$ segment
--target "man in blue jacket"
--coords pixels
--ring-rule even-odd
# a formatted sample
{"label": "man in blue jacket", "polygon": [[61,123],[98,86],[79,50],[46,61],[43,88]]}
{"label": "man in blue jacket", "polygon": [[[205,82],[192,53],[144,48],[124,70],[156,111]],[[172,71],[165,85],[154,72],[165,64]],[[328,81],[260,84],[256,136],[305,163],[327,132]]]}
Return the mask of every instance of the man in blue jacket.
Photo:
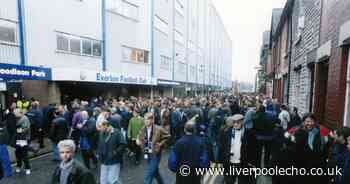
{"label": "man in blue jacket", "polygon": [[[180,139],[176,143],[172,151],[168,161],[168,165],[170,170],[176,173],[176,184],[201,184],[201,175],[196,175],[195,168],[204,168],[209,166],[208,155],[205,146],[199,137],[195,135],[196,126],[194,121],[190,121],[185,124],[184,132],[185,130],[185,135]],[[190,169],[190,174],[188,175],[185,173],[181,173],[181,169],[185,168],[185,167]]]}

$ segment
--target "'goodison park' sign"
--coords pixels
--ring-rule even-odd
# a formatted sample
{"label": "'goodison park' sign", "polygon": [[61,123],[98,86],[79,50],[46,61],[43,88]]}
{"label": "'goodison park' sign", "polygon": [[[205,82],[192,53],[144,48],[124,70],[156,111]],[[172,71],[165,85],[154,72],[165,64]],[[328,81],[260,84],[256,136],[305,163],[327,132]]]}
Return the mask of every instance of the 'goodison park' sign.
{"label": "'goodison park' sign", "polygon": [[51,80],[51,69],[47,68],[37,67],[27,66],[8,64],[0,63],[0,78],[4,79],[5,80]]}

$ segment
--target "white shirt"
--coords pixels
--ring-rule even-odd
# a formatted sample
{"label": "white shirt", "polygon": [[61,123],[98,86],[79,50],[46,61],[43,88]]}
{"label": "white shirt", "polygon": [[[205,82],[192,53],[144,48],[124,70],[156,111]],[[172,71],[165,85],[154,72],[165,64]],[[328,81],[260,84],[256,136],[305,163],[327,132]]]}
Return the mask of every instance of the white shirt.
{"label": "white shirt", "polygon": [[279,114],[279,118],[281,122],[281,124],[284,130],[287,130],[288,124],[290,121],[290,116],[288,111],[284,110],[281,110],[283,111]]}
{"label": "white shirt", "polygon": [[147,127],[147,138],[150,142],[151,140],[150,141],[151,135],[152,127]]}
{"label": "white shirt", "polygon": [[231,143],[231,149],[230,154],[231,152],[230,162],[236,164],[236,163],[240,163],[241,151],[241,146],[242,142],[241,141],[242,131],[240,130],[234,130],[233,128],[233,130],[235,134],[234,139],[232,136]]}

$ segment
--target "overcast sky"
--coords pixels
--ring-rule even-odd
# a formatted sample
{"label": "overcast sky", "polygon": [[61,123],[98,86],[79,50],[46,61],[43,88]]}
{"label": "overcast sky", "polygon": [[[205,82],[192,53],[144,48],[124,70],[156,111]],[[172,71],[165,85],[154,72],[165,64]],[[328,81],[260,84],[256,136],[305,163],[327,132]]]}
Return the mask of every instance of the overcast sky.
{"label": "overcast sky", "polygon": [[253,68],[259,64],[259,57],[262,40],[262,35],[263,31],[271,29],[270,28],[271,17],[273,8],[282,8],[286,2],[286,0],[212,0],[223,20],[233,42],[233,80],[236,80],[250,82],[254,82],[256,72]]}

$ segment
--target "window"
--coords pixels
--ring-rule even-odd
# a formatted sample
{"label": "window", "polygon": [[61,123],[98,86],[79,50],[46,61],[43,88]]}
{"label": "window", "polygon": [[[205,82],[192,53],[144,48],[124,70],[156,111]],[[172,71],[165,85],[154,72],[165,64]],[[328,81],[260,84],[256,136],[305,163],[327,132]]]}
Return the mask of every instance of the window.
{"label": "window", "polygon": [[184,8],[183,4],[185,3],[181,2],[183,1],[177,0],[175,2],[175,10],[181,14],[182,15],[184,15]]}
{"label": "window", "polygon": [[126,0],[107,0],[107,9],[111,11],[126,17],[136,20],[138,20],[139,12],[139,6],[130,2],[129,2]]}
{"label": "window", "polygon": [[185,19],[183,15],[176,11],[175,14],[175,24],[174,22],[175,26],[175,29],[180,30],[183,28],[184,28],[185,23]]}
{"label": "window", "polygon": [[57,50],[65,51],[69,51],[69,40],[66,36],[62,35],[57,35]]}
{"label": "window", "polygon": [[96,56],[101,56],[101,52],[102,54],[101,49],[101,42],[97,41],[94,41],[93,44],[93,55]]}
{"label": "window", "polygon": [[160,68],[162,68],[164,70],[170,70],[171,58],[166,56],[161,55],[160,60]]}
{"label": "window", "polygon": [[132,18],[136,20],[138,20],[138,6],[135,5],[127,2],[125,0],[123,4],[124,14],[122,14],[128,17]]}
{"label": "window", "polygon": [[202,63],[199,67],[199,72],[202,72],[200,73],[204,72],[204,65]]}
{"label": "window", "polygon": [[139,49],[132,48],[124,46],[123,45],[122,53],[122,57],[124,61],[127,61],[139,63],[148,63],[148,51],[143,50]]}
{"label": "window", "polygon": [[183,35],[179,32],[175,30],[175,41],[179,43],[184,44],[184,39]]}
{"label": "window", "polygon": [[100,57],[101,55],[101,42],[96,40],[85,38],[64,33],[57,33],[56,39],[57,43],[57,51],[61,51],[61,52],[73,54],[78,55],[89,56],[93,56]]}
{"label": "window", "polygon": [[157,15],[155,15],[154,23],[154,27],[161,32],[165,34],[168,34],[168,23]]}
{"label": "window", "polygon": [[85,55],[92,55],[92,45],[90,40],[83,40],[82,43],[82,53]]}
{"label": "window", "polygon": [[182,73],[182,74],[186,72],[186,64],[181,62],[182,61],[178,62],[178,73]]}
{"label": "window", "polygon": [[190,66],[190,72],[192,76],[193,74],[193,77],[196,73],[196,67],[194,66]]}
{"label": "window", "polygon": [[72,38],[70,40],[70,51],[73,53],[81,53],[81,44],[80,46],[81,41],[80,39]]}
{"label": "window", "polygon": [[8,21],[4,21],[0,20],[0,42],[2,42],[12,44],[17,44],[17,23],[10,22]]}

